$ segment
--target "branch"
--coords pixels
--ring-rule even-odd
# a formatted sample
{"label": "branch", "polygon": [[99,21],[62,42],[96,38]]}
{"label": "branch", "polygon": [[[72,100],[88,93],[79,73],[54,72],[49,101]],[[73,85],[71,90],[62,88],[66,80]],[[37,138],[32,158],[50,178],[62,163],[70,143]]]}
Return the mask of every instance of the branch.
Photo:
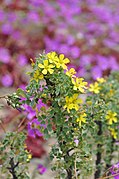
{"label": "branch", "polygon": [[13,178],[14,179],[18,179],[18,176],[17,178],[15,169],[19,164],[19,163],[18,161],[15,165],[14,163],[14,159],[12,157],[9,163],[11,167],[8,167],[9,172],[12,174]]}
{"label": "branch", "polygon": [[119,174],[119,172],[110,176],[102,177],[97,179],[106,179],[111,178],[115,176],[118,176]]}
{"label": "branch", "polygon": [[0,96],[0,99],[5,98],[3,99],[7,99],[8,95],[3,95],[5,96]]}

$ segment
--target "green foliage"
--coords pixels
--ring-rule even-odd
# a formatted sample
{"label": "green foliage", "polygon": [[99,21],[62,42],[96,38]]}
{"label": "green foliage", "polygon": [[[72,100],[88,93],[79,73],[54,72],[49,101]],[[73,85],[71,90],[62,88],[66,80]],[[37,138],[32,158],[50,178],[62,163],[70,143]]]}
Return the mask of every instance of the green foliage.
{"label": "green foliage", "polygon": [[[40,125],[36,127],[43,133],[45,140],[52,136],[55,136],[57,140],[56,144],[53,146],[50,154],[50,158],[55,160],[55,164],[53,164],[53,170],[57,171],[57,178],[68,178],[68,179],[80,177],[84,178],[95,172],[95,178],[99,178],[106,168],[108,168],[111,164],[112,159],[114,159],[113,155],[118,149],[117,141],[119,140],[119,132],[118,128],[119,124],[119,78],[119,72],[115,72],[105,79],[99,79],[94,83],[88,86],[86,81],[85,83],[82,78],[77,78],[75,75],[75,70],[73,69],[68,70],[66,64],[70,61],[62,55],[58,55],[54,52],[46,54],[44,53],[37,58],[35,63],[32,61],[32,72],[29,73],[30,77],[30,81],[25,91],[18,89],[17,92],[12,95],[8,98],[12,106],[16,108],[22,108],[22,104],[26,104],[32,107],[36,112],[36,117],[41,124],[47,124],[46,129]],[[2,145],[1,150],[5,152],[7,146],[9,149],[7,155],[1,155],[4,156],[2,160],[5,162],[7,157],[9,162],[5,163],[5,165],[9,165],[12,157],[15,163],[20,162],[26,165],[27,162],[25,163],[27,156],[23,147],[23,142],[25,139],[23,134],[10,133],[5,138]],[[37,107],[39,99],[48,107],[41,108],[39,112]],[[15,171],[17,175],[21,172],[20,164],[18,171]],[[15,151],[19,151],[17,157],[15,155]],[[16,136],[19,136],[14,140],[10,140]],[[118,162],[119,158],[115,158],[115,162]],[[21,97],[24,98],[21,103]],[[10,147],[12,147],[12,151]]]}
{"label": "green foliage", "polygon": [[1,171],[8,179],[13,178],[15,179],[15,176],[18,179],[29,179],[27,164],[29,160],[29,155],[30,155],[26,149],[24,144],[26,137],[24,133],[20,132],[19,133],[15,132],[8,132],[1,143],[0,148],[0,159],[2,163],[2,166]]}

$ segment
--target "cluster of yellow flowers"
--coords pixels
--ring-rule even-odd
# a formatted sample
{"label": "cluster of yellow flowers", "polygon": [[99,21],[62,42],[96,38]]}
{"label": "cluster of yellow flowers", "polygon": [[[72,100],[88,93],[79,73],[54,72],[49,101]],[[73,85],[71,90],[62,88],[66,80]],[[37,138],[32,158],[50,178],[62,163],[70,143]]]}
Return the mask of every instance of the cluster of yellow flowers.
{"label": "cluster of yellow flowers", "polygon": [[94,93],[97,94],[99,93],[101,88],[100,88],[99,84],[104,83],[106,80],[103,78],[97,78],[97,82],[93,83],[95,84],[90,84],[89,89],[89,91]]}
{"label": "cluster of yellow flowers", "polygon": [[54,67],[58,68],[62,67],[63,69],[67,69],[67,68],[66,64],[70,62],[68,58],[65,58],[63,54],[60,54],[58,58],[58,56],[55,52],[51,52],[46,55],[47,59],[43,61],[43,64],[39,63],[38,66],[41,70],[42,68],[42,74],[46,75],[48,73],[52,74],[54,71]]}
{"label": "cluster of yellow flowers", "polygon": [[74,86],[73,88],[74,90],[78,90],[83,93],[84,93],[84,89],[88,88],[85,86],[87,86],[87,82],[82,81],[85,79],[81,78],[78,78],[75,76],[76,72],[74,68],[70,68],[72,69],[68,70],[66,65],[67,64],[71,61],[67,58],[65,58],[63,54],[57,55],[56,52],[51,52],[46,55],[46,58],[43,62],[43,64],[39,63],[38,66],[41,70],[41,71],[36,70],[36,72],[34,74],[33,80],[34,79],[38,82],[39,79],[43,79],[45,74],[46,76],[49,72],[49,74],[53,74],[55,66],[56,68],[60,68],[60,67],[64,69],[65,71],[66,69],[66,76],[67,74],[70,78],[71,77],[72,82]]}
{"label": "cluster of yellow flowers", "polygon": [[82,99],[78,98],[78,94],[74,94],[72,97],[68,97],[68,95],[65,99],[66,103],[64,107],[65,109],[66,107],[69,114],[70,112],[71,109],[75,109],[77,112],[79,108],[79,104],[83,103],[82,102]]}

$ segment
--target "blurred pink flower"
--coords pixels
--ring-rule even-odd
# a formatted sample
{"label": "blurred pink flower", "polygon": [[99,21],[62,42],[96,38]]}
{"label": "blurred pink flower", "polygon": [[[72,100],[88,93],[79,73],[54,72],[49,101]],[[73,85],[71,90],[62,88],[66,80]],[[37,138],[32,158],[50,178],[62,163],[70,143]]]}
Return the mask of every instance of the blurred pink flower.
{"label": "blurred pink flower", "polygon": [[13,84],[13,79],[11,75],[9,74],[7,74],[3,76],[1,80],[2,84],[4,85],[2,86],[9,87]]}

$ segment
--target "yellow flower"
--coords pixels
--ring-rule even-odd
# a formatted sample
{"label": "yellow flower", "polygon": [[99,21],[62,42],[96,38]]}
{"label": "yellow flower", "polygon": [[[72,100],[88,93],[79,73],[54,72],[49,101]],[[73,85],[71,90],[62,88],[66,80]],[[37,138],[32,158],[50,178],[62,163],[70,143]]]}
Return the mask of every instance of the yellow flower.
{"label": "yellow flower", "polygon": [[50,63],[56,63],[57,61],[58,56],[57,56],[56,52],[50,52],[45,56],[47,56]]}
{"label": "yellow flower", "polygon": [[65,108],[67,108],[68,114],[72,108],[73,110],[73,107],[72,98],[67,96],[65,99],[66,103],[64,107]]}
{"label": "yellow flower", "polygon": [[76,75],[76,72],[74,68],[69,69],[71,70],[67,70],[66,75],[70,76],[68,77],[73,77],[74,75],[75,73]]}
{"label": "yellow flower", "polygon": [[108,92],[108,95],[109,97],[114,95],[115,91],[113,89],[109,89],[111,90]]}
{"label": "yellow flower", "polygon": [[116,118],[117,114],[116,112],[111,112],[113,111],[109,110],[107,111],[107,115],[105,116],[108,121],[108,124],[111,125],[112,125],[113,122],[115,122],[116,124],[117,120],[117,116]]}
{"label": "yellow flower", "polygon": [[55,63],[57,68],[63,67],[61,68],[66,69],[67,69],[67,68],[66,64],[70,62],[68,58],[64,58],[64,56],[65,55],[61,54],[60,53],[59,58],[57,58]]}
{"label": "yellow flower", "polygon": [[101,91],[99,91],[100,89],[99,85],[96,81],[94,84],[90,84],[89,89],[89,91],[93,92],[97,94]]}
{"label": "yellow flower", "polygon": [[38,79],[39,80],[44,78],[43,74],[38,71],[40,70],[36,70],[33,76],[33,79],[37,81],[38,83]]}
{"label": "yellow flower", "polygon": [[79,108],[79,104],[83,103],[82,102],[82,99],[78,98],[78,94],[74,94],[72,97],[68,97],[68,95],[65,99],[66,103],[64,107],[65,108],[67,108],[68,113],[69,113],[71,109],[75,109],[77,112]]}
{"label": "yellow flower", "polygon": [[112,128],[110,128],[111,135],[112,135],[114,139],[117,139],[117,132]]}
{"label": "yellow flower", "polygon": [[33,156],[29,153],[27,157],[28,157],[26,160],[28,163],[32,157]]}
{"label": "yellow flower", "polygon": [[77,78],[75,79],[76,80],[72,79],[72,82],[74,85],[73,89],[76,90],[78,90],[83,93],[86,91],[84,89],[88,88],[86,87],[87,83],[88,82],[83,82],[84,79],[82,78]]}
{"label": "yellow flower", "polygon": [[80,117],[75,120],[79,123],[79,124],[80,128],[81,126],[82,121],[84,123],[86,123],[86,115],[87,117],[86,113],[82,114],[79,116]]}
{"label": "yellow flower", "polygon": [[74,94],[72,98],[73,106],[73,107],[77,112],[79,108],[79,104],[81,104],[83,102],[81,98],[78,98],[79,95],[78,94]]}
{"label": "yellow flower", "polygon": [[48,60],[44,60],[42,65],[40,62],[38,65],[39,68],[43,69],[42,72],[45,76],[48,72],[51,74],[55,71],[51,68],[53,68],[55,67],[55,66],[51,64],[48,63]]}
{"label": "yellow flower", "polygon": [[92,101],[87,101],[87,103],[90,107],[92,105]]}
{"label": "yellow flower", "polygon": [[99,83],[103,83],[107,81],[103,78],[97,78],[97,80]]}

